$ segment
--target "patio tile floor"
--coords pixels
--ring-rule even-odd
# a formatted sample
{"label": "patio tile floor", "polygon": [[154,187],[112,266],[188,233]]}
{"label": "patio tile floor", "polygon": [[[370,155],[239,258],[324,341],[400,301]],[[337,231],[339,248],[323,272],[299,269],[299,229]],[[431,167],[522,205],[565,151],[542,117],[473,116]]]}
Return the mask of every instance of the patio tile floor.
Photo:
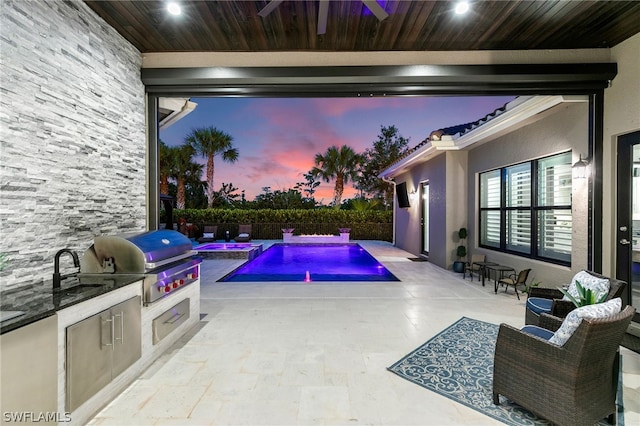
{"label": "patio tile floor", "polygon": [[[401,282],[365,283],[219,283],[215,281],[241,264],[242,260],[204,260],[201,270],[201,313],[205,315],[200,324],[157,361],[135,382],[91,420],[90,425],[476,425],[502,424],[475,411],[406,381],[386,371],[388,366],[463,316],[495,323],[506,322],[518,327],[524,324],[524,297],[519,302],[513,292],[493,294],[493,286],[482,287],[478,281],[463,280],[461,275],[444,270],[427,262],[412,262],[407,258],[415,256],[382,242],[362,241],[362,245],[399,278]],[[625,424],[640,424],[640,356],[622,347],[625,414]]]}

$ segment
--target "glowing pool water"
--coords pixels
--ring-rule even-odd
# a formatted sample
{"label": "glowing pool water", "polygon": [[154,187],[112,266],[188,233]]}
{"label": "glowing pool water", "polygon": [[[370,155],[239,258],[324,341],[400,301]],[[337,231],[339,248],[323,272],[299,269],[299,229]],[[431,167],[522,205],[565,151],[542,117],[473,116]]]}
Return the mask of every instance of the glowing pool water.
{"label": "glowing pool water", "polygon": [[290,281],[308,282],[327,281],[400,281],[365,250],[357,244],[274,244],[260,255],[220,280],[227,282],[257,282]]}

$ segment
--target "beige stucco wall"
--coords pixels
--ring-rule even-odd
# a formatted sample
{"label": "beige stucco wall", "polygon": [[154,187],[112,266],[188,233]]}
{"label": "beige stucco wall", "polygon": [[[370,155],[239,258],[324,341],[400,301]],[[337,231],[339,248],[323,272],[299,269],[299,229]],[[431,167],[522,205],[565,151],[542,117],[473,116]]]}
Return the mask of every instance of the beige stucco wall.
{"label": "beige stucco wall", "polygon": [[611,50],[611,61],[618,63],[618,73],[605,93],[604,100],[604,133],[603,138],[604,144],[603,169],[603,272],[607,275],[615,273],[616,229],[616,164],[617,136],[640,130],[640,33],[618,45]]}
{"label": "beige stucco wall", "polygon": [[562,266],[504,253],[479,248],[477,240],[478,228],[478,173],[570,150],[573,157],[572,162],[577,161],[580,154],[586,155],[588,145],[588,100],[585,96],[582,102],[563,103],[544,113],[542,119],[497,139],[472,149],[469,153],[467,186],[469,193],[468,204],[469,250],[474,253],[485,254],[488,260],[513,267],[517,270],[531,267],[530,282],[541,282],[542,286],[553,287],[562,283],[567,283],[576,272],[587,267],[588,239],[588,216],[587,179],[574,179],[572,186],[572,267]]}
{"label": "beige stucco wall", "polygon": [[422,182],[429,182],[430,198],[430,209],[429,238],[430,243],[429,262],[444,268],[451,268],[452,252],[455,248],[450,229],[459,226],[460,220],[450,221],[448,215],[448,211],[455,208],[454,204],[459,197],[449,199],[448,162],[446,153],[441,153],[419,166],[413,168],[409,171],[396,177],[396,183],[406,182],[409,191],[416,190],[416,194],[410,197],[411,208],[398,208],[394,211],[396,228],[395,245],[417,256],[422,253],[422,225],[420,221],[422,214],[422,204],[420,198],[422,194],[420,186]]}
{"label": "beige stucco wall", "polygon": [[[449,237],[447,241],[446,252],[448,255],[447,267],[458,259],[456,253],[457,248],[460,244],[457,237],[459,228],[466,227],[469,232],[468,221],[468,210],[474,206],[468,204],[468,192],[470,188],[467,185],[468,151],[451,151],[446,153],[446,178],[447,198],[446,221],[446,233]],[[469,250],[468,239],[466,245]]]}
{"label": "beige stucco wall", "polygon": [[[579,270],[587,267],[588,241],[588,181],[584,179],[573,181],[573,247],[571,267],[557,265],[545,262],[479,248],[476,240],[478,225],[478,173],[489,170],[571,150],[574,163],[580,154],[586,154],[588,145],[588,97],[573,97],[572,99],[525,121],[521,127],[493,140],[470,146],[468,150],[458,151],[445,151],[397,176],[395,182],[407,182],[408,189],[420,188],[420,182],[429,180],[431,191],[431,216],[429,261],[443,268],[451,269],[458,243],[457,230],[464,225],[468,230],[467,247],[470,253],[485,254],[490,261],[511,266],[516,269],[533,268],[531,279],[552,286],[568,281]],[[396,209],[396,245],[416,255],[421,252],[421,212],[419,200],[416,196],[410,209]]]}

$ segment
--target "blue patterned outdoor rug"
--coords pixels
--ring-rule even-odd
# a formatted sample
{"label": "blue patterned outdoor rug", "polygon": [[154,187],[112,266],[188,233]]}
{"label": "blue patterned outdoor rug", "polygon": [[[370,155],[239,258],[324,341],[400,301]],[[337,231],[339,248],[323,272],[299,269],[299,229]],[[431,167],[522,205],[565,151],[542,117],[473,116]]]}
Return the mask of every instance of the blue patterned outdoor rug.
{"label": "blue patterned outdoor rug", "polygon": [[[462,317],[462,318],[387,369],[403,378],[498,420],[510,425],[549,425],[550,423],[539,418],[527,410],[501,396],[500,395],[501,406],[494,405],[492,399],[492,385],[494,352],[499,326],[478,320]],[[618,405],[618,426],[625,424],[621,405]],[[621,388],[617,396],[622,401]]]}

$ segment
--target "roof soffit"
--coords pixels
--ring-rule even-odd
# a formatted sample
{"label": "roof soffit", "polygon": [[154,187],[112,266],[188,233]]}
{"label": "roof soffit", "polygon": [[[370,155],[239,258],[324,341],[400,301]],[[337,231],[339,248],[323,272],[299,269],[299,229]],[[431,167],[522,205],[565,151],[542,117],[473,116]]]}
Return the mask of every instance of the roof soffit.
{"label": "roof soffit", "polygon": [[553,108],[565,103],[588,102],[588,97],[580,95],[573,96],[565,95],[555,95],[551,96],[536,96],[524,98],[517,98],[508,104],[505,112],[461,135],[443,135],[437,140],[426,140],[422,142],[419,148],[403,159],[381,172],[380,177],[387,179],[392,178],[407,171],[417,165],[425,162],[445,151],[465,150],[488,142],[532,123],[545,117]]}

